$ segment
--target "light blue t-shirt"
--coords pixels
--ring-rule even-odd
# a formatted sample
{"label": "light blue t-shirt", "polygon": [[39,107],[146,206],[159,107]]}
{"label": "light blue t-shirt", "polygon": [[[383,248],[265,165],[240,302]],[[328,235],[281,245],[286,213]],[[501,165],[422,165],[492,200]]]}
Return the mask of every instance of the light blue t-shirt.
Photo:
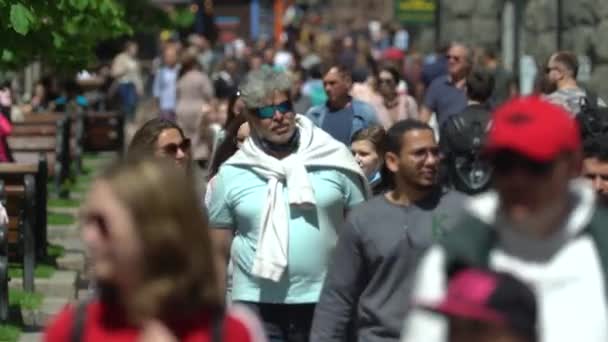
{"label": "light blue t-shirt", "polygon": [[[232,228],[235,233],[231,248],[231,258],[233,263],[232,300],[265,303],[275,303],[292,304],[317,302],[323,285],[329,258],[337,239],[338,231],[344,223],[345,213],[351,208],[365,200],[365,190],[357,175],[332,169],[308,168],[308,175],[315,192],[316,207],[308,209],[287,206],[289,221],[288,266],[279,282],[259,278],[250,274],[255,256],[262,210],[265,204],[267,191],[267,181],[248,168],[226,165],[220,169],[215,182],[210,204],[208,208],[211,226],[218,228]],[[284,197],[287,199],[287,188]]]}

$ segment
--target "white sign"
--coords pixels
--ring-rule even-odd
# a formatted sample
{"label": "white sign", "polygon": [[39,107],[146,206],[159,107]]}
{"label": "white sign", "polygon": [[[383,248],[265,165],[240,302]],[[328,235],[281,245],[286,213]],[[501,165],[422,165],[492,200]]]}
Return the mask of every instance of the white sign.
{"label": "white sign", "polygon": [[577,81],[579,81],[585,83],[590,81],[591,79],[592,64],[591,60],[589,56],[583,55],[579,55],[578,58],[578,62],[579,66],[578,70]]}
{"label": "white sign", "polygon": [[534,87],[536,76],[538,72],[537,68],[536,63],[533,57],[528,55],[523,55],[520,60],[520,91],[521,95],[529,95],[534,91]]}

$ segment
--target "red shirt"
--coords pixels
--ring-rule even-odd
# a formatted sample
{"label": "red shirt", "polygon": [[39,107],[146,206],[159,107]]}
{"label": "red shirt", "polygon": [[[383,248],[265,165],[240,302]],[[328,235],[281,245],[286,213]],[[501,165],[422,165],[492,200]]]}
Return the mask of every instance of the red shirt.
{"label": "red shirt", "polygon": [[[107,306],[97,301],[87,305],[87,312],[82,341],[102,341],[125,342],[137,341],[140,333],[139,329],[126,323],[119,312],[114,312]],[[222,337],[224,342],[262,342],[266,341],[261,329],[261,325],[255,316],[245,309],[238,307],[232,307],[227,312],[224,320]],[[203,312],[198,318],[191,321],[173,325],[169,327],[178,340],[188,342],[211,342],[211,322],[209,314]],[[46,328],[44,342],[61,342],[70,341],[74,319],[75,308],[69,305],[57,315],[52,323]]]}

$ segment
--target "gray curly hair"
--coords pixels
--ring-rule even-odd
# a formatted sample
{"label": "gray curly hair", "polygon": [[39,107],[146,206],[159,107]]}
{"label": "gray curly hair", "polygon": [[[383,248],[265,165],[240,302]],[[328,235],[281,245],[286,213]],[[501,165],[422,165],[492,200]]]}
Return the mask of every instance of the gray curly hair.
{"label": "gray curly hair", "polygon": [[267,67],[255,71],[249,72],[240,87],[240,95],[244,102],[247,108],[256,108],[266,106],[266,99],[276,91],[285,92],[289,95],[292,84],[292,80],[286,72],[282,71],[274,71]]}

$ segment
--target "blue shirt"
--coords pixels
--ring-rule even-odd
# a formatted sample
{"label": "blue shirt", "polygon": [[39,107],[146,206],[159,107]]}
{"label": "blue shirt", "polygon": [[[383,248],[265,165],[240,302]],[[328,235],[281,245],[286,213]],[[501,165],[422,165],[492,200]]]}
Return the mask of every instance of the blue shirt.
{"label": "blue shirt", "polygon": [[159,100],[159,106],[161,111],[175,111],[177,94],[177,86],[178,66],[171,68],[163,65],[158,71],[154,78],[153,91],[153,96]]}
{"label": "blue shirt", "polygon": [[461,113],[467,106],[467,97],[464,89],[459,89],[451,82],[449,77],[446,75],[437,78],[432,82],[427,91],[424,101],[424,105],[437,115],[438,127],[442,127],[443,124],[450,116]]}
{"label": "blue shirt", "polygon": [[[373,107],[367,103],[353,98],[350,103],[344,108],[332,113],[326,104],[313,107],[305,114],[315,125],[321,128],[329,134],[335,139],[350,147],[352,136],[360,130],[367,128],[374,125],[379,125],[375,111]],[[351,125],[347,124],[351,121]]]}
{"label": "blue shirt", "polygon": [[[365,199],[364,189],[357,175],[332,169],[322,168],[308,168],[308,175],[315,192],[317,206],[311,209],[307,209],[290,206],[286,203],[289,220],[288,266],[279,282],[274,282],[253,276],[251,270],[255,256],[262,213],[267,193],[267,181],[247,167],[225,165],[220,170],[216,179],[208,211],[212,227],[233,229],[235,233],[231,248],[231,259],[233,263],[232,299],[238,301],[248,301],[262,303],[277,303],[292,304],[317,302],[322,288],[330,255],[335,246],[339,228],[345,223],[345,213],[351,208]],[[289,198],[285,189],[285,199]]]}

